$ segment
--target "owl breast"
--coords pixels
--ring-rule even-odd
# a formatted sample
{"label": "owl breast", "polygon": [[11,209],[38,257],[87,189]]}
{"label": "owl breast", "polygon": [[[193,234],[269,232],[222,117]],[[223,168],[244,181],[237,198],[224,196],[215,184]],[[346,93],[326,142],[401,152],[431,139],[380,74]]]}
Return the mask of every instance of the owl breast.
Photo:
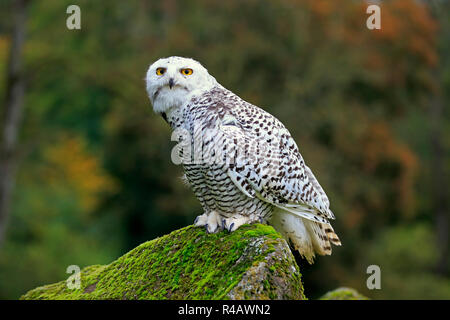
{"label": "owl breast", "polygon": [[229,218],[237,213],[246,216],[255,221],[265,221],[270,218],[272,211],[272,205],[257,198],[251,198],[244,194],[233,182],[227,174],[227,166],[223,164],[217,164],[198,163],[194,164],[185,164],[184,166],[186,177],[194,193],[199,200],[205,212],[210,212],[215,211],[224,218]]}

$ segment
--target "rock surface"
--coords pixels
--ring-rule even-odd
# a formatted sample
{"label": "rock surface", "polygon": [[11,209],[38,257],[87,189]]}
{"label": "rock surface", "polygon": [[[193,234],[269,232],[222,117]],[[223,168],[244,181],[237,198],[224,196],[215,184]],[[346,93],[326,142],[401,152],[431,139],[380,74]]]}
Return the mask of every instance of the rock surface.
{"label": "rock surface", "polygon": [[108,265],[95,265],[84,268],[81,272],[81,285],[79,289],[69,289],[66,280],[34,289],[23,295],[20,299],[305,299],[299,268],[285,240],[270,226],[259,224],[246,225],[231,233],[224,231],[214,234],[207,234],[204,229],[190,226],[175,231],[169,234],[142,244]]}

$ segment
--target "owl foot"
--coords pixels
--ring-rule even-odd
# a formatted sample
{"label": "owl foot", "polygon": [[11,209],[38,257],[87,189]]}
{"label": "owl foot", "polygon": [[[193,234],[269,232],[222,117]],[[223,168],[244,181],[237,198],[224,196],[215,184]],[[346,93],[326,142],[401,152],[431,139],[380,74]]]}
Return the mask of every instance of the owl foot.
{"label": "owl foot", "polygon": [[213,211],[210,211],[212,212],[202,214],[195,219],[194,224],[196,226],[204,226],[207,233],[215,233],[220,230],[220,216],[217,212]]}
{"label": "owl foot", "polygon": [[250,221],[249,217],[240,215],[234,215],[233,217],[227,218],[223,218],[221,222],[221,228],[224,229],[229,230],[227,231],[232,232],[236,230],[241,226],[244,224],[250,223],[253,221]]}
{"label": "owl foot", "polygon": [[197,216],[194,221],[194,226],[204,226],[206,223],[208,216],[205,212],[204,214]]}

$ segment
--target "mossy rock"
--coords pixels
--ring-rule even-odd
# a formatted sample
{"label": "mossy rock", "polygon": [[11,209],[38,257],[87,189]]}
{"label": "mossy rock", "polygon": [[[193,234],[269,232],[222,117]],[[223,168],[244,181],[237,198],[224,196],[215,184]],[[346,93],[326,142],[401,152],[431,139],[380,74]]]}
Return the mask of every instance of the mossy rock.
{"label": "mossy rock", "polygon": [[366,297],[361,294],[354,289],[351,288],[341,287],[327,293],[320,298],[320,300],[368,300],[370,299]]}
{"label": "mossy rock", "polygon": [[81,285],[79,289],[69,289],[66,280],[34,289],[23,295],[20,299],[194,299],[305,299],[301,279],[301,274],[293,256],[285,240],[270,226],[259,224],[243,226],[231,233],[224,231],[214,234],[207,234],[203,228],[189,226],[175,231],[169,234],[142,244],[108,265],[96,265],[84,268],[81,272]]}

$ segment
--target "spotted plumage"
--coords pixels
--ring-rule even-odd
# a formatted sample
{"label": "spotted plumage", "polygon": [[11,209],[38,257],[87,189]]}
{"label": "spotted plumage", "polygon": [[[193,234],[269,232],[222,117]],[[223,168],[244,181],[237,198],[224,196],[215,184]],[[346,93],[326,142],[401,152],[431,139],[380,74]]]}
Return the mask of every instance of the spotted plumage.
{"label": "spotted plumage", "polygon": [[208,232],[216,232],[223,229],[234,231],[243,224],[259,222],[272,224],[311,264],[316,253],[322,255],[331,254],[331,244],[341,245],[328,219],[334,219],[327,196],[310,169],[305,163],[291,134],[278,119],[260,108],[245,101],[218,83],[201,64],[192,59],[177,57],[169,57],[157,61],[151,65],[147,73],[147,90],[155,112],[161,114],[174,131],[172,138],[179,142],[178,148],[175,154],[183,165],[185,173],[185,178],[202,205],[204,213],[196,218],[194,225],[204,226]]}

